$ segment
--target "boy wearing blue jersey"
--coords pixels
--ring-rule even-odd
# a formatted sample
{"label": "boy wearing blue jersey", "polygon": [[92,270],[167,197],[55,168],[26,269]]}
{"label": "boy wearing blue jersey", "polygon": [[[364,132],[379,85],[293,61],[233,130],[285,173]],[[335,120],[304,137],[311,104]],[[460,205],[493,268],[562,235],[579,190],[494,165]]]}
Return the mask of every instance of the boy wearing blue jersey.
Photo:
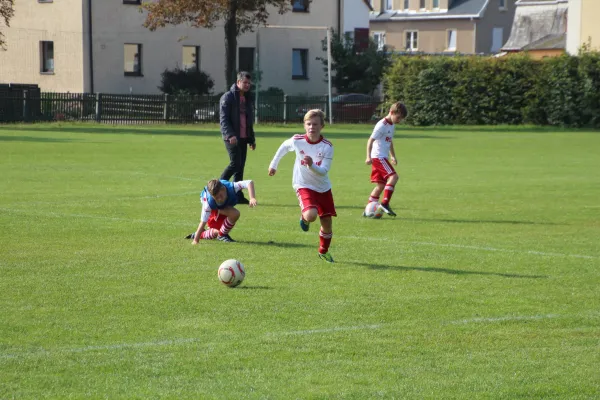
{"label": "boy wearing blue jersey", "polygon": [[204,239],[208,240],[213,239],[217,239],[226,242],[236,242],[229,235],[240,216],[240,212],[235,207],[238,202],[237,192],[247,188],[250,197],[249,204],[250,207],[254,207],[258,204],[255,195],[254,184],[252,180],[248,180],[236,182],[231,182],[224,180],[213,179],[209,181],[207,185],[203,190],[200,196],[202,207],[200,222],[197,231],[187,236],[186,239],[192,239],[192,244],[198,244],[199,240]]}

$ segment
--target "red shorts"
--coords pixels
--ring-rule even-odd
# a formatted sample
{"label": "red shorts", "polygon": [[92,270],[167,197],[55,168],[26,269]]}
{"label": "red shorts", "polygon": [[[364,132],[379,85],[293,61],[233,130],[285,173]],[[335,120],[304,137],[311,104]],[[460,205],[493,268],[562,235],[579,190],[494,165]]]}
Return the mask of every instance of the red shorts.
{"label": "red shorts", "polygon": [[392,166],[388,161],[387,158],[373,158],[372,161],[371,182],[376,183],[387,183],[388,178],[396,173],[395,169]]}
{"label": "red shorts", "polygon": [[313,208],[317,209],[319,217],[337,216],[334,204],[332,192],[331,190],[321,193],[305,188],[301,188],[296,191],[302,213],[303,212],[308,209]]}
{"label": "red shorts", "polygon": [[220,230],[222,225],[224,221],[227,217],[223,214],[219,214],[218,210],[212,210],[207,224],[209,228]]}

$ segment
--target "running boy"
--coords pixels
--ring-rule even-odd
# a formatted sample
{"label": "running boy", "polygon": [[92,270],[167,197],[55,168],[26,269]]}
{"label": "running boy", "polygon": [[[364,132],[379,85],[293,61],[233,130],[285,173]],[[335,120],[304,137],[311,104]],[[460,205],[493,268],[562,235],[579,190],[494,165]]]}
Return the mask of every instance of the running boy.
{"label": "running boy", "polygon": [[196,232],[186,236],[186,239],[193,239],[192,244],[198,244],[199,240],[204,239],[217,239],[224,242],[236,242],[229,235],[240,216],[240,212],[234,207],[238,201],[237,193],[243,189],[248,189],[250,199],[249,204],[250,207],[255,207],[257,203],[255,196],[254,184],[252,180],[248,180],[236,182],[231,182],[224,180],[213,179],[209,181],[207,185],[202,191],[200,196],[202,207],[200,223]]}
{"label": "running boy", "polygon": [[284,141],[276,153],[269,166],[268,172],[269,176],[275,175],[279,162],[286,153],[295,151],[296,157],[293,172],[293,187],[296,192],[301,210],[301,214],[299,223],[301,228],[305,232],[309,230],[310,224],[320,217],[319,247],[318,254],[320,258],[330,263],[335,262],[329,251],[332,235],[332,217],[336,215],[330,181],[328,175],[334,153],[332,143],[322,137],[321,132],[324,126],[325,115],[322,110],[314,109],[308,111],[304,117],[305,135],[295,135],[291,138]]}
{"label": "running boy", "polygon": [[[390,164],[397,165],[396,157],[393,142],[394,126],[401,121],[407,116],[407,109],[403,103],[397,102],[392,105],[386,117],[382,119],[376,124],[370,137],[367,143],[367,153],[366,164],[372,166],[371,171],[371,182],[376,184],[369,198],[369,202],[379,202],[381,193],[383,192],[383,200],[380,202],[382,210],[390,216],[396,216],[389,204],[391,200],[399,176]],[[388,155],[391,156],[388,162]]]}

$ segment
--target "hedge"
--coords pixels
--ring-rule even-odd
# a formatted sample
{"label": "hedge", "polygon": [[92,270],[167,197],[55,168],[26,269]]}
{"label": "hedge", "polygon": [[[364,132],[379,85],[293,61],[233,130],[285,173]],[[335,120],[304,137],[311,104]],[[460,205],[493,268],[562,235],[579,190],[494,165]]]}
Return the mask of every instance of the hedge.
{"label": "hedge", "polygon": [[468,125],[525,124],[548,125],[567,127],[600,127],[600,52],[589,52],[576,56],[566,55],[538,60],[532,59],[525,54],[502,57],[459,56],[449,57],[421,56],[397,56],[384,76],[384,91],[388,102],[403,101],[409,109],[408,123],[416,125],[448,125],[459,124]]}

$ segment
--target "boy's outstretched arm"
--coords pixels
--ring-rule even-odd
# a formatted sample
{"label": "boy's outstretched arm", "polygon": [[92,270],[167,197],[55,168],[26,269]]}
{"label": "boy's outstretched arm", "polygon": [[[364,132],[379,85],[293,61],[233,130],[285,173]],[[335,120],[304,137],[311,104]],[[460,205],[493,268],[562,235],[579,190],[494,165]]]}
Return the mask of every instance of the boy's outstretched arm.
{"label": "boy's outstretched arm", "polygon": [[198,244],[201,235],[204,230],[205,230],[206,222],[205,222],[201,220],[201,221],[194,236],[192,243],[194,245]]}
{"label": "boy's outstretched arm", "polygon": [[365,163],[368,165],[371,165],[372,163],[371,157],[370,155],[371,153],[374,140],[373,138],[369,138],[367,144],[367,154]]}
{"label": "boy's outstretched arm", "polygon": [[257,201],[255,197],[255,193],[254,182],[251,180],[248,185],[248,190],[250,199],[249,200],[249,205],[250,207],[254,207],[257,205]]}
{"label": "boy's outstretched arm", "polygon": [[283,156],[289,152],[294,151],[293,142],[293,137],[284,141],[276,152],[269,166],[268,172],[270,177],[271,176],[275,175],[278,165]]}
{"label": "boy's outstretched arm", "polygon": [[393,141],[390,146],[390,161],[391,161],[393,165],[397,165],[397,161],[395,153],[395,151]]}

